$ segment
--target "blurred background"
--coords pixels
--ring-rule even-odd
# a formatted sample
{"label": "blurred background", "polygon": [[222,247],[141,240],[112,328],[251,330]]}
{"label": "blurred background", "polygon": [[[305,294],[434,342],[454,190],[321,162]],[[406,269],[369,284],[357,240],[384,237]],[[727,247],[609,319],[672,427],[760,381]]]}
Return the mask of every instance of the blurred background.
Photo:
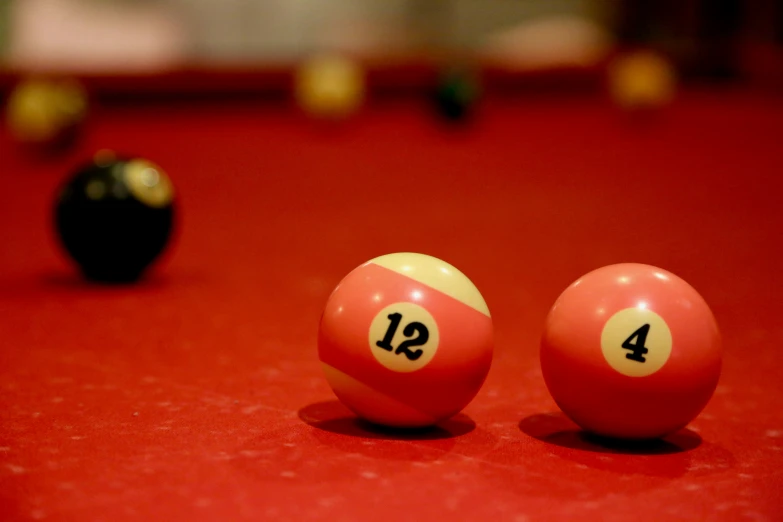
{"label": "blurred background", "polygon": [[783,2],[778,0],[669,0],[651,1],[585,0],[243,0],[0,0],[0,63],[4,69],[19,72],[40,70],[91,73],[134,73],[185,67],[258,67],[289,64],[314,51],[325,49],[347,52],[367,60],[437,59],[446,56],[470,56],[500,67],[519,70],[564,67],[591,67],[619,47],[644,46],[663,51],[690,75],[718,79],[734,79],[746,76],[762,76],[780,68],[783,39]]}

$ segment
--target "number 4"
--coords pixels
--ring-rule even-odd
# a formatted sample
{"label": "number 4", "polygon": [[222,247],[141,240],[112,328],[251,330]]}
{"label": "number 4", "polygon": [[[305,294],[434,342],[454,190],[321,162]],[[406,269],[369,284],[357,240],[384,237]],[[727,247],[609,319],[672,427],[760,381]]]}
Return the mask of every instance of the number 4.
{"label": "number 4", "polygon": [[650,324],[644,324],[630,335],[621,345],[624,349],[630,350],[632,352],[626,354],[626,358],[632,360],[644,363],[646,360],[643,355],[648,353],[649,349],[645,345],[650,328]]}

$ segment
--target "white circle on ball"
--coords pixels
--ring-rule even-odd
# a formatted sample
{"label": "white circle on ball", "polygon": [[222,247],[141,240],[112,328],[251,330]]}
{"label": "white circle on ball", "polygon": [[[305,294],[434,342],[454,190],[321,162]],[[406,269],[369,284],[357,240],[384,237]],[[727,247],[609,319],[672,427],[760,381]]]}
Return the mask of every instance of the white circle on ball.
{"label": "white circle on ball", "polygon": [[670,357],[672,348],[672,336],[668,325],[661,316],[645,307],[635,307],[621,310],[615,313],[604,325],[601,336],[601,347],[605,360],[617,372],[630,377],[642,377],[654,374],[664,366]]}
{"label": "white circle on ball", "polygon": [[171,203],[174,196],[174,190],[171,181],[161,168],[145,160],[135,159],[125,164],[123,172],[124,179],[130,191],[141,203],[154,208],[161,208]]}
{"label": "white circle on ball", "polygon": [[387,306],[380,311],[371,322],[368,339],[370,350],[377,361],[390,370],[403,373],[414,372],[427,366],[436,354],[439,344],[439,331],[436,321],[426,309],[419,305],[409,302],[399,302]]}

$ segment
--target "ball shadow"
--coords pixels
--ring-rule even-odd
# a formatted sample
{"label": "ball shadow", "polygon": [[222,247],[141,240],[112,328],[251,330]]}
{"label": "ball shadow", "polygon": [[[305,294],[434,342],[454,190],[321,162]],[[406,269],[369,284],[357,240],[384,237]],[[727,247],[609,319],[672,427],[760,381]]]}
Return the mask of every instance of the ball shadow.
{"label": "ball shadow", "polygon": [[43,285],[50,288],[54,288],[66,290],[91,288],[92,289],[119,289],[131,287],[143,287],[156,288],[166,286],[168,279],[165,275],[159,274],[150,274],[134,280],[102,281],[89,279],[85,277],[77,272],[53,271],[42,273],[39,279]]}
{"label": "ball shadow", "polygon": [[476,428],[475,422],[466,415],[459,414],[434,426],[415,428],[397,428],[378,425],[357,417],[338,401],[325,401],[304,406],[298,412],[299,418],[307,424],[319,430],[335,434],[366,439],[378,439],[396,441],[433,441],[451,439],[470,433]]}
{"label": "ball shadow", "polygon": [[37,275],[37,279],[41,286],[49,290],[72,291],[82,291],[87,290],[102,291],[123,290],[133,288],[134,290],[141,289],[156,290],[180,284],[201,284],[209,279],[203,274],[198,272],[190,272],[173,274],[166,270],[153,270],[134,280],[107,281],[93,280],[87,278],[77,271],[55,270],[46,271]]}
{"label": "ball shadow", "polygon": [[644,440],[624,440],[592,434],[581,429],[560,412],[531,415],[521,420],[518,428],[524,433],[543,442],[564,448],[573,449],[597,453],[603,453],[631,455],[667,455],[687,452],[695,449],[703,443],[700,436],[692,430],[685,428],[664,438]]}
{"label": "ball shadow", "polygon": [[306,406],[298,411],[299,419],[306,425],[312,428],[311,434],[319,443],[343,454],[358,455],[377,460],[391,460],[414,461],[423,463],[439,460],[454,449],[459,438],[472,432],[477,428],[471,418],[461,414],[428,428],[404,429],[378,426],[358,418],[337,400],[316,403]]}
{"label": "ball shadow", "polygon": [[496,445],[496,439],[476,426],[470,418],[460,415],[433,428],[406,430],[384,428],[357,419],[355,415],[337,400],[315,403],[302,407],[297,416],[286,414],[258,430],[252,438],[244,440],[231,460],[236,469],[258,481],[278,484],[282,481],[293,484],[320,486],[327,483],[360,483],[362,490],[368,487],[368,480],[382,476],[387,480],[435,465],[457,453],[462,455],[469,454],[473,448],[482,454]]}
{"label": "ball shadow", "polygon": [[552,454],[583,467],[627,475],[636,474],[662,478],[675,478],[685,475],[693,466],[693,461],[701,458],[700,452],[695,450],[702,445],[702,438],[692,430],[684,429],[661,439],[632,441],[609,438],[587,433],[571,421],[562,412],[531,415],[521,420],[518,428],[525,434],[547,445]]}

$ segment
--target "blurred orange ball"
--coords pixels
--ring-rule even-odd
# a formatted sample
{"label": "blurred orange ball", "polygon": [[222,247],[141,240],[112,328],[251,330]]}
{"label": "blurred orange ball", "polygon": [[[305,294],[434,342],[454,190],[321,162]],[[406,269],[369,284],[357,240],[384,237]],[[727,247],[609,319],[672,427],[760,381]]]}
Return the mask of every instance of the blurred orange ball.
{"label": "blurred orange ball", "polygon": [[81,84],[74,80],[54,80],[39,78],[21,80],[15,87],[8,98],[6,108],[6,124],[12,138],[20,144],[29,146],[51,148],[69,145],[76,137],[87,112],[88,102],[86,91]]}
{"label": "blurred orange ball", "polygon": [[360,65],[348,58],[338,54],[321,54],[313,57],[303,62],[296,72],[295,83],[295,97],[300,107],[307,113],[315,117],[330,119],[341,119],[351,115],[356,112],[364,101],[365,89],[365,82],[364,73]]}
{"label": "blurred orange ball", "polygon": [[636,51],[620,55],[611,62],[608,68],[607,77],[610,94],[616,104],[625,109],[641,109],[661,107],[669,103],[674,99],[677,83],[677,75],[674,66],[667,58],[653,51]]}

